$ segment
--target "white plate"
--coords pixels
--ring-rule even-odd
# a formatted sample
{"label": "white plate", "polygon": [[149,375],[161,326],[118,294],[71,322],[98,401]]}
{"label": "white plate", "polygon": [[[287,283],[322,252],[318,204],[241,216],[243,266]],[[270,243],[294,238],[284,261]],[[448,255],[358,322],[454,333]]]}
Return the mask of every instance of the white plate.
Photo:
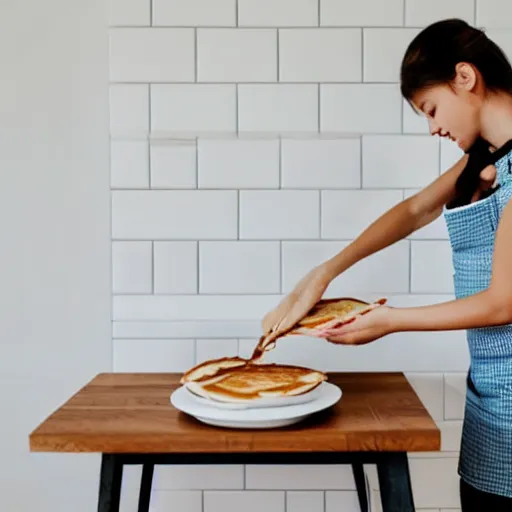
{"label": "white plate", "polygon": [[297,423],[317,412],[327,409],[337,403],[342,395],[341,388],[331,383],[325,381],[317,398],[305,403],[285,406],[243,409],[224,409],[201,403],[194,399],[186,388],[182,386],[173,392],[170,398],[171,404],[177,409],[189,415],[206,424],[222,427],[244,429],[267,429],[286,426]]}
{"label": "white plate", "polygon": [[305,403],[314,400],[320,396],[325,382],[322,382],[319,386],[308,392],[297,396],[275,397],[263,397],[246,402],[232,403],[224,402],[216,400],[212,400],[199,396],[184,385],[191,397],[200,404],[218,408],[235,410],[261,408],[274,407],[280,407],[294,405]]}

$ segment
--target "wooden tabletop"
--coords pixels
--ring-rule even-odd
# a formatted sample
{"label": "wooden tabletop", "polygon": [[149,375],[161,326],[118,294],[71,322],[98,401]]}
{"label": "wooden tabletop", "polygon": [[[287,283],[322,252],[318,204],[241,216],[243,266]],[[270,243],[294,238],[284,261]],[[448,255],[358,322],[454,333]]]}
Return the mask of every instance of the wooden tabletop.
{"label": "wooden tabletop", "polygon": [[296,425],[272,430],[239,430],[220,428],[205,425],[175,409],[169,402],[170,395],[179,385],[180,374],[128,374],[113,373],[98,375],[52,414],[32,432],[29,439],[31,451],[44,452],[163,453],[354,451],[440,451],[440,431],[402,373],[329,373],[329,381],[341,387],[343,395],[340,401],[328,411],[321,412]]}

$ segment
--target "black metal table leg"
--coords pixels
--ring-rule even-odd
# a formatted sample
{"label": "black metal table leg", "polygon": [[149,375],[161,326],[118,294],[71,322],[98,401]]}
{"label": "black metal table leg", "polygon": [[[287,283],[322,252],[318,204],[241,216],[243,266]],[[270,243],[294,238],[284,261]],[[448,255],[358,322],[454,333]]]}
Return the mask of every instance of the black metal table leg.
{"label": "black metal table leg", "polygon": [[154,464],[150,463],[144,463],[143,466],[139,495],[138,512],[149,512],[150,501],[152,484],[154,469]]}
{"label": "black metal table leg", "polygon": [[119,512],[122,480],[123,466],[122,462],[116,455],[103,453],[101,463],[98,508],[98,512]]}
{"label": "black metal table leg", "polygon": [[415,510],[409,471],[409,467],[407,453],[390,453],[388,454],[382,454],[382,457],[377,464],[377,467],[383,512],[414,512]]}
{"label": "black metal table leg", "polygon": [[366,485],[366,481],[364,472],[364,468],[362,463],[352,463],[352,469],[358,497],[361,512],[368,512],[368,499]]}

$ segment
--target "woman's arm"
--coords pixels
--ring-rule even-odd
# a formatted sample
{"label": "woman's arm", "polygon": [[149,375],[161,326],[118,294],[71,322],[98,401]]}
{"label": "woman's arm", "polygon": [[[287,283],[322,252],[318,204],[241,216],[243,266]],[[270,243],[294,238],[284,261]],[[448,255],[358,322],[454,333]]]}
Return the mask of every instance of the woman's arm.
{"label": "woman's arm", "polygon": [[460,160],[441,176],[428,186],[416,194],[398,204],[382,215],[367,228],[351,243],[331,259],[325,262],[330,278],[333,279],[359,261],[401,240],[435,220],[442,212],[443,206],[453,198],[457,179],[467,163],[467,158],[465,154]]}
{"label": "woman's arm", "polygon": [[466,154],[459,161],[440,177],[420,192],[395,206],[381,216],[365,230],[355,240],[334,256],[315,267],[298,282],[293,290],[285,296],[275,308],[265,315],[262,321],[263,334],[271,341],[278,338],[304,316],[319,300],[332,280],[359,261],[402,239],[431,222],[441,214],[443,206],[455,195],[455,184],[467,161]]}
{"label": "woman's arm", "polygon": [[322,332],[321,336],[334,343],[349,344],[364,344],[394,332],[456,330],[488,327],[512,324],[512,199],[504,210],[496,235],[491,282],[486,290],[467,297],[429,306],[401,308],[381,306],[343,326]]}
{"label": "woman's arm", "polygon": [[488,288],[481,292],[465,298],[430,306],[410,308],[398,308],[390,311],[390,319],[393,330],[400,331],[431,330],[454,330],[503,325],[512,323],[512,200],[504,210],[496,235],[491,282]]}

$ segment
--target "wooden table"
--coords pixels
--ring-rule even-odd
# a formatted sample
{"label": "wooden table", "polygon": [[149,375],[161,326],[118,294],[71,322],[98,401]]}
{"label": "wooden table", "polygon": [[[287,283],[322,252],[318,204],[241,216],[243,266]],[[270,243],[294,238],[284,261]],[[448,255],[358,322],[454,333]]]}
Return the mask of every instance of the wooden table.
{"label": "wooden table", "polygon": [[440,450],[440,431],[402,373],[329,374],[329,381],[341,386],[343,398],[332,409],[316,414],[298,425],[272,430],[234,430],[207,426],[176,410],[169,402],[170,393],[179,386],[180,374],[126,374],[113,373],[98,375],[53,413],[30,434],[30,450],[36,452],[102,452],[98,507],[98,512],[118,512],[123,468],[124,464],[143,464],[139,500],[139,512],[148,512],[154,464],[352,464],[362,511],[368,506],[364,480],[363,464],[376,464],[384,512],[414,512],[407,452]]}

